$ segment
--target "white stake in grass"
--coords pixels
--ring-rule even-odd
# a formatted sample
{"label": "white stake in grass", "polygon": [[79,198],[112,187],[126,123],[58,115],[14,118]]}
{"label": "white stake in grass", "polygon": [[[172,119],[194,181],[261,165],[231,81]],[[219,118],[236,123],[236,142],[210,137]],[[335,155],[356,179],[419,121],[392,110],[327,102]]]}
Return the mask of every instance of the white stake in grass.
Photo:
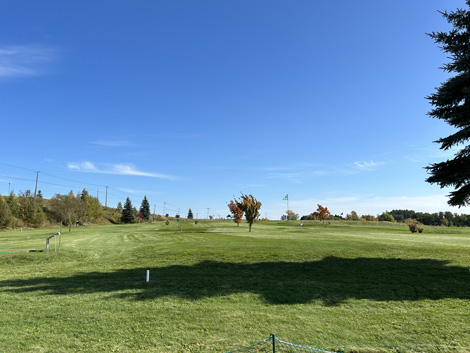
{"label": "white stake in grass", "polygon": [[149,280],[149,270],[147,270],[146,275],[146,281],[148,284]]}

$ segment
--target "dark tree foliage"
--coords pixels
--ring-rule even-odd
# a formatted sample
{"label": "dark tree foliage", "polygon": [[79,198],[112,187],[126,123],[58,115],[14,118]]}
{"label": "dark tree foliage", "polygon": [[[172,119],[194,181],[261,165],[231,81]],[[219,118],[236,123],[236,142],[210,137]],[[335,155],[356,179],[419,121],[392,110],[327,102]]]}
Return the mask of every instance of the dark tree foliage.
{"label": "dark tree foliage", "polygon": [[192,208],[189,208],[188,215],[187,214],[187,219],[192,219],[194,218],[193,213],[191,209]]}
{"label": "dark tree foliage", "polygon": [[143,199],[139,210],[142,216],[142,219],[146,221],[149,221],[150,215],[150,205],[145,195]]}
{"label": "dark tree foliage", "polygon": [[448,211],[444,212],[429,213],[425,212],[416,212],[412,210],[393,210],[388,213],[394,217],[397,222],[406,222],[411,219],[413,219],[425,225],[438,226],[455,226],[459,227],[470,226],[470,215],[453,213]]}
{"label": "dark tree foliage", "polygon": [[[449,54],[450,62],[441,67],[444,71],[456,74],[440,85],[435,93],[427,97],[430,101],[434,108],[428,113],[431,117],[441,119],[456,128],[456,132],[446,137],[441,138],[435,142],[442,144],[440,148],[445,150],[466,142],[470,139],[470,11],[466,9],[458,9],[452,13],[442,12],[443,17],[454,27],[448,32],[433,32],[429,34],[445,53]],[[464,206],[470,204],[470,146],[467,145],[455,154],[454,158],[443,162],[432,164],[426,168],[430,176],[425,180],[430,183],[435,183],[442,187],[451,187],[456,189],[450,193],[448,204],[454,206]],[[465,3],[470,7],[470,0]]]}
{"label": "dark tree foliage", "polygon": [[121,221],[124,223],[130,223],[134,221],[134,212],[132,204],[129,198],[130,197],[127,197],[122,212]]}
{"label": "dark tree foliage", "polygon": [[387,211],[391,216],[392,215],[397,222],[402,222],[406,220],[407,219],[415,219],[416,215],[416,212],[412,210],[408,210],[406,209],[404,210],[393,210],[389,212]]}
{"label": "dark tree foliage", "polygon": [[0,194],[0,229],[5,228],[9,225],[11,221],[11,217],[10,210],[7,203],[4,199]]}

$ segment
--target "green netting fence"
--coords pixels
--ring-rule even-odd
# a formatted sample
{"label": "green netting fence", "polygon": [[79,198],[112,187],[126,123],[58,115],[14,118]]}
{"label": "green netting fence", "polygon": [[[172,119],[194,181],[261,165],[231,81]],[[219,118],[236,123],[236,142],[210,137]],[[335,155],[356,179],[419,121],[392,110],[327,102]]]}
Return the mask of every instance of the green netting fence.
{"label": "green netting fence", "polygon": [[8,254],[15,253],[32,252],[42,252],[42,250],[39,250],[31,249],[29,250],[0,250],[0,254]]}
{"label": "green netting fence", "polygon": [[236,349],[225,353],[245,352],[249,352],[284,353],[308,352],[329,353],[339,353],[343,350],[334,352],[325,350],[318,348],[314,348],[290,342],[283,341],[279,339],[272,333],[271,336],[267,338],[262,341],[246,347]]}

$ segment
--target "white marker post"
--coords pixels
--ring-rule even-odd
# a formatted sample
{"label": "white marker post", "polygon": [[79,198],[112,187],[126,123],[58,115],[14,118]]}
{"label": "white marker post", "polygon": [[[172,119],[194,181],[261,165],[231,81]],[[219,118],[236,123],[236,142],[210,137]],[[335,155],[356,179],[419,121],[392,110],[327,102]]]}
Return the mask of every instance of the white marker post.
{"label": "white marker post", "polygon": [[146,275],[146,281],[148,284],[149,280],[149,270],[147,270]]}

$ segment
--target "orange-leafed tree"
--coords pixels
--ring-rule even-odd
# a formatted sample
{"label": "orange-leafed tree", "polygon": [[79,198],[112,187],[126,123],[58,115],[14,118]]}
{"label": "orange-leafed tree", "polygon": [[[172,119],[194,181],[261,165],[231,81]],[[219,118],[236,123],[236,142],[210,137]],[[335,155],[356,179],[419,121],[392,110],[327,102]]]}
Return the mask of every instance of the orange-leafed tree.
{"label": "orange-leafed tree", "polygon": [[318,204],[317,205],[318,207],[316,211],[312,213],[312,215],[314,218],[315,219],[319,219],[317,220],[323,221],[323,225],[324,223],[324,221],[330,217],[330,212],[327,207],[323,207],[322,205]]}
{"label": "orange-leafed tree", "polygon": [[230,212],[235,223],[239,226],[240,222],[241,223],[244,213],[237,205],[232,199],[228,205]]}

